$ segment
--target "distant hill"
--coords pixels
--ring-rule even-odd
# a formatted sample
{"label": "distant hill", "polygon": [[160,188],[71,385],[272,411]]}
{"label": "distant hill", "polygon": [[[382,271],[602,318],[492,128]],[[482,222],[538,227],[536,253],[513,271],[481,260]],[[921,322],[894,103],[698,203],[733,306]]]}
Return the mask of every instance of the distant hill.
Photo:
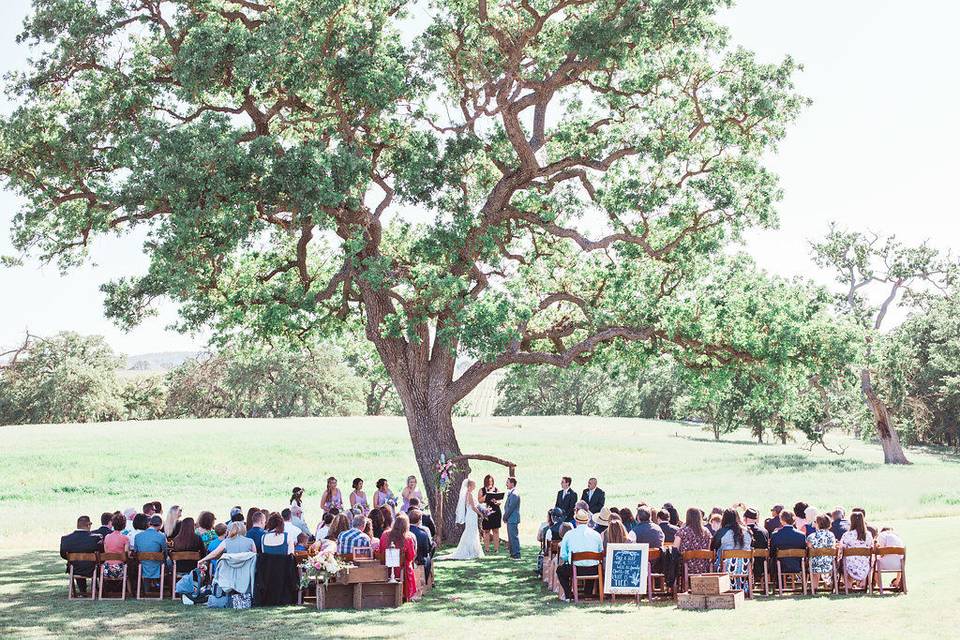
{"label": "distant hill", "polygon": [[161,352],[132,355],[127,357],[127,365],[126,369],[130,371],[167,371],[175,368],[188,360],[195,358],[201,354],[201,352],[195,351],[173,351],[169,352]]}

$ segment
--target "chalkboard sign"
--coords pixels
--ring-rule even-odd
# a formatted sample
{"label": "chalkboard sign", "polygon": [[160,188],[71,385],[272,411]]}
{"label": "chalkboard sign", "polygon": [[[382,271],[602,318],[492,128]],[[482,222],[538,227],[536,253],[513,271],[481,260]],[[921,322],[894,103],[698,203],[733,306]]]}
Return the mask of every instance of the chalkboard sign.
{"label": "chalkboard sign", "polygon": [[604,569],[604,592],[611,594],[647,594],[649,545],[645,543],[612,543],[607,545]]}

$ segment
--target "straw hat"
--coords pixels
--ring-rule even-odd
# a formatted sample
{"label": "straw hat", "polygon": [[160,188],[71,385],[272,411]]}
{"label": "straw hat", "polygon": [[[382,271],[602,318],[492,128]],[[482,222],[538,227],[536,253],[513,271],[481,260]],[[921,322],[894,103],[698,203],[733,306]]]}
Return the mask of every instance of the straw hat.
{"label": "straw hat", "polygon": [[605,526],[609,526],[610,520],[612,513],[609,507],[604,506],[599,513],[594,515],[593,518],[595,523]]}
{"label": "straw hat", "polygon": [[577,523],[584,524],[589,523],[592,514],[588,511],[583,509],[578,509],[575,515],[575,519]]}

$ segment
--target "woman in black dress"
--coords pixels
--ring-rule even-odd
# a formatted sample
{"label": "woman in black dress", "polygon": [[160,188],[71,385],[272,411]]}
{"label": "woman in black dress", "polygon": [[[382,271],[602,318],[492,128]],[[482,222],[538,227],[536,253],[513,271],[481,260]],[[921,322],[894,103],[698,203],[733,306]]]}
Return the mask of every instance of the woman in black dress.
{"label": "woman in black dress", "polygon": [[492,475],[485,475],[483,486],[480,490],[478,496],[478,501],[485,503],[490,510],[489,515],[485,516],[482,522],[482,541],[485,551],[489,554],[488,544],[492,544],[494,554],[499,553],[500,541],[499,531],[502,523],[502,513],[499,500],[487,496],[487,494],[498,494],[499,492],[495,485],[495,481]]}

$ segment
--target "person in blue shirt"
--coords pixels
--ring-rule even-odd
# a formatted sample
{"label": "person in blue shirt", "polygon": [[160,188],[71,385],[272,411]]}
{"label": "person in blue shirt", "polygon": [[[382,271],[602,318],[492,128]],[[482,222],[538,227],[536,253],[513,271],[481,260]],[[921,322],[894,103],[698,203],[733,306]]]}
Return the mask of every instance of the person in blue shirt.
{"label": "person in blue shirt", "polygon": [[[167,538],[161,530],[163,526],[163,518],[158,515],[152,515],[148,523],[148,528],[137,535],[134,542],[134,550],[138,553],[164,553],[165,560],[168,551]],[[143,578],[151,580],[160,580],[163,563],[156,561],[140,561]]]}
{"label": "person in blue shirt", "polygon": [[262,553],[262,538],[265,533],[264,525],[265,523],[266,517],[262,511],[256,511],[251,518],[251,525],[252,525],[245,535],[254,541],[258,553]]}
{"label": "person in blue shirt", "polygon": [[[227,525],[224,523],[219,523],[214,527],[214,531],[217,536],[211,540],[207,548],[208,553],[214,551],[222,544],[227,532]],[[211,575],[216,575],[217,560],[211,560]]]}
{"label": "person in blue shirt", "polygon": [[[557,575],[564,592],[563,601],[567,602],[573,599],[572,586],[572,571],[571,558],[573,553],[588,552],[603,553],[603,543],[601,535],[588,526],[592,515],[588,510],[580,509],[574,514],[578,526],[564,535],[560,545],[560,558],[562,563],[557,569]],[[598,562],[594,560],[579,560],[576,562],[578,575],[589,576],[598,576]]]}
{"label": "person in blue shirt", "polygon": [[845,518],[845,510],[841,507],[837,506],[832,515],[831,531],[837,540],[840,540],[846,532],[850,530],[850,521]]}

